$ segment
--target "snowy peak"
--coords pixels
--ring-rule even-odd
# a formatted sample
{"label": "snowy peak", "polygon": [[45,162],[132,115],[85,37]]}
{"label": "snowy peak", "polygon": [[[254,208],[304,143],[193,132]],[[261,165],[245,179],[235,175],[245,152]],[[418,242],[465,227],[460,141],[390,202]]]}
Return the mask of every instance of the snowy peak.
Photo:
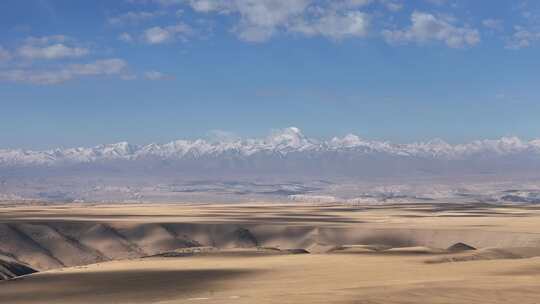
{"label": "snowy peak", "polygon": [[328,140],[318,140],[306,137],[299,128],[291,127],[273,132],[270,136],[260,139],[242,139],[210,141],[204,139],[190,140],[179,140],[163,144],[152,144],[141,146],[133,145],[126,142],[96,146],[91,148],[81,148],[58,149],[43,151],[11,150],[0,150],[0,166],[15,166],[48,165],[71,163],[87,163],[99,161],[124,160],[137,160],[149,158],[180,160],[188,158],[198,158],[203,157],[218,158],[225,155],[234,155],[238,157],[249,157],[260,153],[266,155],[286,155],[292,153],[301,153],[308,155],[322,155],[326,153],[350,153],[358,155],[371,154],[383,154],[389,156],[419,158],[448,159],[464,159],[476,156],[509,156],[525,154],[529,155],[540,156],[540,139],[533,140],[528,142],[515,137],[505,137],[494,140],[480,140],[465,144],[451,145],[440,139],[435,139],[430,141],[407,144],[395,144],[387,142],[365,140],[354,134],[349,134],[343,137],[335,137]]}
{"label": "snowy peak", "polygon": [[295,127],[290,127],[285,129],[275,132],[270,136],[268,137],[266,145],[268,146],[270,150],[289,150],[287,149],[296,150],[303,150],[307,148],[312,146],[312,142],[301,132],[301,130]]}

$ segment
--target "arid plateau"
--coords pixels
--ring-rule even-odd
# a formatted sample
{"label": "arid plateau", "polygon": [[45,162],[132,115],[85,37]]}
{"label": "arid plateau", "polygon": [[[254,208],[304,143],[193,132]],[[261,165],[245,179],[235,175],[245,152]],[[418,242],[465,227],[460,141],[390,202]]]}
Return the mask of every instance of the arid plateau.
{"label": "arid plateau", "polygon": [[511,303],[540,303],[540,207],[533,205],[503,205],[425,202],[404,204],[359,205],[298,203],[194,204],[121,204],[105,205],[61,204],[3,204],[0,210],[0,275],[7,280],[0,282],[0,303]]}

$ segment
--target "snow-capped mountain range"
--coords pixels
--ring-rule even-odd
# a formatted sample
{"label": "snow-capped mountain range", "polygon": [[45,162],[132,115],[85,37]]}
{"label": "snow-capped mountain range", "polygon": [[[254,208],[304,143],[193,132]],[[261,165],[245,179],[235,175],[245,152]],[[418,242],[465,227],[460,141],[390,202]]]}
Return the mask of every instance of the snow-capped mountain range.
{"label": "snow-capped mountain range", "polygon": [[375,155],[383,155],[387,157],[416,158],[439,160],[462,160],[481,157],[510,157],[518,155],[540,156],[540,139],[529,141],[524,141],[516,137],[505,137],[494,140],[480,140],[465,144],[451,145],[439,139],[426,142],[406,144],[394,144],[389,142],[364,140],[356,135],[350,134],[342,138],[336,137],[329,140],[319,140],[306,137],[298,128],[290,127],[274,133],[263,139],[211,140],[179,140],[164,144],[134,145],[124,142],[113,144],[101,145],[90,148],[71,148],[40,151],[0,149],[0,167],[50,166],[72,164],[86,164],[98,162],[117,161],[134,161],[147,159],[174,160],[191,160],[201,158],[218,158],[222,157],[239,159],[257,156],[269,156],[285,158],[289,155],[303,155],[307,157],[329,153],[333,155],[341,153],[358,156]]}
{"label": "snow-capped mountain range", "polygon": [[[296,200],[315,199],[332,196],[347,199],[384,199],[402,197],[412,198],[416,197],[429,198],[438,197],[431,192],[439,182],[451,190],[444,198],[472,200],[471,193],[458,189],[478,183],[489,185],[502,182],[510,184],[499,189],[525,189],[526,194],[540,186],[540,140],[524,141],[514,137],[476,141],[465,144],[451,145],[441,140],[407,144],[368,140],[352,135],[322,140],[307,137],[297,128],[292,127],[272,133],[269,137],[255,139],[233,139],[229,136],[216,140],[179,140],[163,144],[134,145],[124,142],[87,148],[56,149],[47,151],[0,150],[0,201],[21,198],[35,200],[60,201],[224,201],[282,199],[291,196]],[[538,197],[502,192],[500,196],[484,198],[488,200],[499,200],[501,196],[514,201],[537,201]],[[411,189],[396,191],[392,185],[411,185]],[[377,186],[385,186],[380,192]]]}

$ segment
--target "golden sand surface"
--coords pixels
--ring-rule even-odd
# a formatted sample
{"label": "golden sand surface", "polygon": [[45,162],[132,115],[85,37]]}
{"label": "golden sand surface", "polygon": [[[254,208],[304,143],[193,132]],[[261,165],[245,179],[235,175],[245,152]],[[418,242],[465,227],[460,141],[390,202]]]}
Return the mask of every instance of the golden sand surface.
{"label": "golden sand surface", "polygon": [[512,232],[536,232],[540,215],[540,205],[513,205],[507,206],[472,203],[468,204],[433,203],[368,205],[364,206],[333,204],[306,204],[291,203],[283,204],[258,202],[239,204],[189,204],[185,203],[167,204],[129,204],[93,205],[87,204],[20,206],[15,205],[0,206],[0,222],[27,221],[59,221],[146,222],[157,223],[168,222],[191,223],[242,223],[269,224],[341,226],[354,225],[355,227],[364,226],[384,228],[418,228],[422,226],[431,226],[441,229],[453,229],[481,227],[483,230]]}
{"label": "golden sand surface", "polygon": [[[0,303],[540,303],[540,207],[530,205],[508,206],[433,203],[389,205],[351,206],[332,204],[279,204],[251,203],[214,205],[210,204],[74,205],[4,206],[0,208],[0,252],[42,271],[14,279],[0,282]],[[478,250],[451,252],[445,248],[459,242],[472,246]],[[206,253],[193,253],[190,246],[214,248]],[[293,254],[287,249],[303,249],[310,254]]]}

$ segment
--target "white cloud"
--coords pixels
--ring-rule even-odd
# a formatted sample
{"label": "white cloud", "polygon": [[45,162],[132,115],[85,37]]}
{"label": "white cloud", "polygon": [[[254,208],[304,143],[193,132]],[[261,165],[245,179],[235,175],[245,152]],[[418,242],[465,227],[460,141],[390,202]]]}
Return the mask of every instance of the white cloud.
{"label": "white cloud", "polygon": [[235,30],[240,39],[253,42],[259,42],[266,41],[274,35],[280,26],[285,26],[295,18],[299,17],[305,10],[309,4],[309,0],[235,0],[234,8],[240,15],[240,20]]}
{"label": "white cloud", "polygon": [[313,0],[214,0],[186,0],[187,4],[194,10],[201,13],[208,13],[213,12],[223,14],[235,14],[239,16],[239,22],[233,27],[233,32],[242,40],[253,42],[262,42],[267,40],[276,34],[279,28],[283,28],[294,19],[301,16],[312,1]]}
{"label": "white cloud", "polygon": [[63,35],[49,35],[51,36],[33,37],[29,37],[25,39],[25,43],[31,45],[44,45],[52,43],[63,43],[71,39]]}
{"label": "white cloud", "polygon": [[281,32],[287,32],[300,33],[309,36],[319,35],[334,39],[341,39],[347,37],[366,37],[369,20],[367,14],[357,11],[358,7],[366,6],[375,0],[345,0],[322,2],[311,0],[221,0],[186,0],[187,4],[194,10],[201,13],[218,13],[238,16],[239,20],[232,30],[241,40],[252,42],[264,42]]}
{"label": "white cloud", "polygon": [[50,45],[45,46],[33,45],[25,45],[21,47],[17,50],[18,55],[25,58],[30,59],[57,59],[66,58],[81,57],[87,55],[90,51],[86,48],[74,47],[70,47],[65,45],[61,43]]}
{"label": "white cloud", "polygon": [[404,6],[402,2],[398,1],[386,0],[380,0],[381,3],[389,10],[393,12],[395,12],[400,11],[403,7]]}
{"label": "white cloud", "polygon": [[127,63],[121,59],[114,58],[112,59],[99,60],[92,63],[86,64],[75,64],[70,66],[69,69],[73,74],[78,75],[90,76],[97,75],[110,75],[119,74],[124,71],[127,67]]}
{"label": "white cloud", "polygon": [[520,26],[514,27],[514,32],[511,38],[506,42],[506,48],[511,49],[519,49],[526,48],[532,45],[536,41],[540,40],[540,32],[532,31]]}
{"label": "white cloud", "polygon": [[319,35],[338,40],[348,37],[363,37],[367,35],[370,22],[367,14],[357,11],[350,11],[345,13],[341,13],[331,12],[311,22],[307,23],[304,21],[291,27],[290,30],[294,32],[298,32],[310,36]]}
{"label": "white cloud", "polygon": [[481,22],[483,26],[492,30],[501,31],[503,30],[503,21],[499,19],[485,19]]}
{"label": "white cloud", "polygon": [[0,82],[30,83],[33,84],[56,84],[64,82],[73,78],[72,74],[71,74],[65,70],[54,70],[56,71],[48,70],[34,70],[15,69],[11,70],[0,70]]}
{"label": "white cloud", "polygon": [[[402,10],[405,2],[400,0],[253,0],[141,0],[144,2],[165,5],[187,5],[195,12],[203,14],[211,14],[226,15],[236,20],[231,30],[239,39],[250,42],[264,42],[279,34],[289,33],[302,34],[308,36],[321,36],[334,40],[356,37],[360,38],[368,36],[371,23],[376,23],[371,15],[367,13],[367,6],[376,4],[380,7],[386,8],[388,14]],[[411,17],[412,26],[399,30],[383,30],[383,36],[389,43],[398,43],[440,41],[453,48],[458,48],[477,45],[480,40],[480,31],[467,25],[459,25],[457,21],[450,17],[415,11]],[[158,26],[148,29],[145,33],[143,39],[146,43],[156,44],[174,40],[175,34],[170,29]],[[449,4],[447,0],[425,0],[437,5]],[[486,21],[485,26],[496,26],[494,20]],[[131,0],[136,2],[140,0]]]}
{"label": "white cloud", "polygon": [[29,37],[24,40],[24,44],[18,48],[15,52],[16,55],[23,58],[32,60],[41,59],[51,60],[55,59],[70,58],[83,57],[90,53],[90,50],[84,47],[74,46],[72,40],[66,36],[62,35],[50,35],[52,36],[34,37]]}
{"label": "white cloud", "polygon": [[473,46],[480,42],[480,35],[478,30],[467,27],[459,27],[454,25],[452,20],[448,18],[438,17],[431,14],[416,11],[411,14],[412,25],[408,28],[403,30],[384,30],[383,35],[388,43],[405,43],[413,41],[420,43],[424,43],[432,40],[444,42],[448,46],[454,48],[458,48],[466,46]]}
{"label": "white cloud", "polygon": [[124,32],[125,33],[121,33],[118,37],[119,40],[125,42],[132,42],[134,40],[131,34]]}
{"label": "white cloud", "polygon": [[274,27],[253,27],[245,25],[240,27],[235,28],[234,32],[236,32],[239,39],[249,42],[263,42],[267,41],[275,34],[276,30]]}
{"label": "white cloud", "polygon": [[7,61],[11,59],[12,57],[11,53],[7,50],[1,46],[0,47],[0,62]]}
{"label": "white cloud", "polygon": [[180,37],[181,38],[185,38],[186,35],[190,35],[192,32],[192,28],[185,24],[177,24],[177,25],[165,27],[160,27],[158,26],[150,28],[144,31],[142,37],[143,41],[149,44],[159,44],[168,42],[173,41]]}
{"label": "white cloud", "polygon": [[227,5],[225,1],[207,0],[187,0],[188,4],[192,7],[192,9],[198,12],[209,12],[213,11],[222,10],[228,7],[230,5]]}
{"label": "white cloud", "polygon": [[25,83],[48,85],[61,83],[81,77],[90,76],[109,76],[116,75],[120,76],[126,72],[127,64],[123,59],[112,58],[114,59],[106,59],[84,64],[73,64],[62,68],[37,70],[38,69],[16,69],[0,71],[0,81],[6,82]]}
{"label": "white cloud", "polygon": [[113,25],[117,25],[132,24],[152,19],[164,14],[164,11],[149,12],[145,11],[138,12],[129,12],[116,16],[108,18],[108,23]]}
{"label": "white cloud", "polygon": [[163,28],[159,27],[153,27],[146,30],[143,35],[143,38],[147,43],[154,44],[162,43],[168,41],[172,39],[173,35],[171,32]]}
{"label": "white cloud", "polygon": [[170,75],[165,74],[161,72],[155,71],[149,71],[145,73],[145,77],[146,79],[155,81],[160,80],[164,80],[173,79],[174,77]]}

